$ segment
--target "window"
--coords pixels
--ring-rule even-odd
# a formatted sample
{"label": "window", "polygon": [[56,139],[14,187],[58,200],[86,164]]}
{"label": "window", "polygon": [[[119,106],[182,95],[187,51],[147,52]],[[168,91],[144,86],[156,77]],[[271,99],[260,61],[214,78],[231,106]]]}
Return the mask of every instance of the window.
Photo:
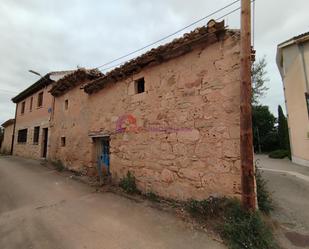
{"label": "window", "polygon": [[61,146],[64,147],[65,147],[66,143],[66,137],[61,137]]}
{"label": "window", "polygon": [[24,114],[25,110],[25,101],[23,101],[21,105],[21,114]]}
{"label": "window", "polygon": [[42,107],[43,103],[43,92],[40,92],[38,95],[38,100],[37,105],[38,107]]}
{"label": "window", "polygon": [[17,139],[18,143],[26,143],[27,141],[27,129],[21,129],[23,130],[18,130],[18,137]]}
{"label": "window", "polygon": [[135,92],[136,94],[143,93],[145,90],[145,83],[144,78],[141,78],[135,81]]}
{"label": "window", "polygon": [[33,143],[34,144],[38,144],[39,140],[40,127],[38,126],[36,127],[34,127]]}
{"label": "window", "polygon": [[308,114],[309,116],[309,93],[305,93],[306,101]]}
{"label": "window", "polygon": [[30,113],[32,111],[33,103],[33,97],[31,97],[30,102]]}
{"label": "window", "polygon": [[68,107],[69,103],[67,98],[65,101],[65,110],[68,110]]}

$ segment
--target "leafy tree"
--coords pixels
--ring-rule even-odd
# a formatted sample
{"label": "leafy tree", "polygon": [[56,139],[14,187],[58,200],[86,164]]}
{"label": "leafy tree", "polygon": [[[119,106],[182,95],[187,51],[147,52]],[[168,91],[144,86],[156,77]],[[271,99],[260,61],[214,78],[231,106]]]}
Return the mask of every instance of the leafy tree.
{"label": "leafy tree", "polygon": [[266,77],[267,72],[266,69],[267,64],[266,62],[266,58],[264,55],[264,57],[253,64],[251,72],[252,74],[252,104],[254,105],[258,105],[259,103],[259,99],[264,96],[266,92],[269,89],[264,84],[270,80]]}
{"label": "leafy tree", "polygon": [[285,150],[289,151],[288,152],[289,157],[291,157],[290,146],[289,136],[287,120],[284,114],[281,106],[279,104],[278,109],[278,133],[280,149]]}
{"label": "leafy tree", "polygon": [[279,147],[278,142],[278,136],[277,131],[275,127],[276,118],[274,116],[269,110],[268,106],[258,105],[253,105],[252,109],[253,135],[253,140],[254,150],[259,153],[264,152],[275,150]]}

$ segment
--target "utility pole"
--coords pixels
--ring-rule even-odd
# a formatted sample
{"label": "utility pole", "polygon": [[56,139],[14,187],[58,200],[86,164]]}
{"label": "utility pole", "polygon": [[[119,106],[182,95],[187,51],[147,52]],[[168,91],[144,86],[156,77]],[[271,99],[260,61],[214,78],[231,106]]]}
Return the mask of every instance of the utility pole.
{"label": "utility pole", "polygon": [[251,0],[241,0],[241,49],[240,76],[241,81],[240,88],[240,152],[242,175],[242,201],[243,205],[246,210],[255,210],[257,205],[256,204],[255,177],[255,172],[253,164],[253,146],[252,123],[251,97],[252,93],[251,74]]}

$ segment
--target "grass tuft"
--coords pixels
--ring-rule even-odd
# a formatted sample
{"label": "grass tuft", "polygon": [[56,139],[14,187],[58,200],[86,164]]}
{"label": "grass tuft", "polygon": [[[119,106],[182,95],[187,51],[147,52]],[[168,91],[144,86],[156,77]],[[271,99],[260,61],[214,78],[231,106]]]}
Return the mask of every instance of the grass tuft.
{"label": "grass tuft", "polygon": [[278,248],[273,236],[272,231],[263,221],[263,216],[259,211],[253,212],[249,212],[243,209],[238,199],[218,198],[211,197],[209,199],[200,201],[192,200],[188,201],[186,205],[186,210],[194,217],[201,221],[212,223],[214,219],[216,223],[215,230],[220,234],[222,238],[231,249],[273,249]]}
{"label": "grass tuft", "polygon": [[128,171],[126,176],[121,179],[119,185],[126,193],[130,194],[139,193],[138,189],[137,188],[135,178],[133,174],[129,171]]}
{"label": "grass tuft", "polygon": [[255,171],[256,171],[255,175],[256,179],[257,195],[257,198],[259,210],[268,215],[270,214],[270,213],[274,208],[273,200],[270,192],[268,191],[267,186],[267,181],[264,179],[263,178],[260,171],[257,167],[255,167]]}
{"label": "grass tuft", "polygon": [[58,161],[53,161],[52,163],[57,171],[61,172],[64,171],[65,168],[63,164],[60,160],[56,160]]}

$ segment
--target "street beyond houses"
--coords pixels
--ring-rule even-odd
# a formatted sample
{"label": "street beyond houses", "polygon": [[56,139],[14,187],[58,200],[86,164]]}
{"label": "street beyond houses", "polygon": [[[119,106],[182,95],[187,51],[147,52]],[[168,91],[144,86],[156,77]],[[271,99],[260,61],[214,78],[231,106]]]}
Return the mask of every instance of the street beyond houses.
{"label": "street beyond houses", "polygon": [[272,159],[265,155],[258,155],[254,158],[259,160],[258,165],[261,170],[262,168],[262,177],[267,180],[268,189],[272,194],[275,207],[272,213],[272,218],[277,221],[281,229],[282,233],[279,237],[284,248],[309,248],[309,201],[308,197],[309,189],[309,167],[301,166],[293,163],[288,159]]}
{"label": "street beyond houses", "polygon": [[139,203],[111,193],[97,193],[95,189],[48,168],[42,166],[39,161],[14,157],[0,156],[0,249],[35,249],[88,249],[104,248],[123,249],[189,249],[199,248],[219,249],[226,248],[222,244],[211,239],[205,232],[196,230],[172,214],[151,207],[145,202]]}

